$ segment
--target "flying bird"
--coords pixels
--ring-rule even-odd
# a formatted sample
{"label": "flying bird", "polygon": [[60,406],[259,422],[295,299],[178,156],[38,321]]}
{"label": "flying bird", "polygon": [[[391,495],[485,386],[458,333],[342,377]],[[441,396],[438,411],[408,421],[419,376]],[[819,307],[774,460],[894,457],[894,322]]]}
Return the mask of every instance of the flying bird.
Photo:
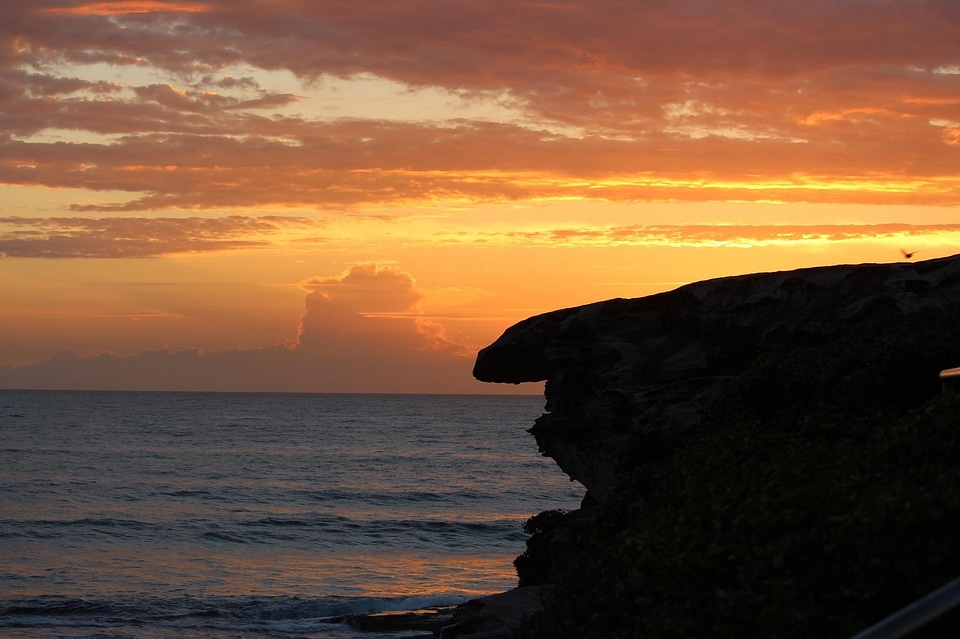
{"label": "flying bird", "polygon": [[902,249],[901,248],[901,252],[906,259],[910,259],[915,255],[917,251],[914,251],[908,252]]}

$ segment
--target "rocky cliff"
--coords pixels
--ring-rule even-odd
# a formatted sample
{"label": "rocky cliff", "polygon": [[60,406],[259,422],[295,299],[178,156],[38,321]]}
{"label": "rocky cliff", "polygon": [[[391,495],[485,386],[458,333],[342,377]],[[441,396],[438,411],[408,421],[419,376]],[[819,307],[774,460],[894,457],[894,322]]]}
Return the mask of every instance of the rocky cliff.
{"label": "rocky cliff", "polygon": [[[670,469],[681,444],[719,422],[711,411],[722,396],[729,403],[734,384],[765,355],[765,369],[790,380],[789,370],[777,371],[776,362],[802,361],[806,371],[816,369],[797,348],[823,346],[808,352],[824,352],[854,337],[864,358],[863,369],[879,375],[916,351],[878,354],[876,350],[890,326],[920,326],[934,318],[956,316],[956,308],[926,315],[917,312],[960,304],[960,256],[911,263],[846,265],[737,276],[694,283],[668,292],[637,299],[616,299],[542,314],[517,323],[478,355],[473,374],[482,381],[508,383],[546,380],[546,411],[531,429],[543,454],[552,457],[566,473],[589,489],[585,505],[617,500],[611,489],[620,472],[647,463]],[[589,540],[591,525],[606,509],[585,507],[571,513],[544,512],[528,526],[536,531],[517,563],[521,584],[560,589],[568,594],[553,603],[546,615],[560,615],[557,628],[584,615],[621,619],[626,601],[608,600],[601,586],[600,600],[570,594],[583,579],[575,565],[609,547],[615,539]],[[922,378],[936,384],[936,370],[926,370],[933,361],[949,368],[960,353],[949,320],[930,336],[911,333],[924,352]],[[493,624],[487,616],[464,626],[485,639],[507,637],[514,622]],[[520,587],[501,596],[530,615],[542,607]],[[914,368],[912,364],[892,375],[892,394],[905,393],[902,383]],[[853,386],[838,391],[840,409],[850,402]],[[598,568],[622,590],[619,572]],[[783,398],[778,394],[761,402],[775,409]],[[468,622],[477,615],[467,605],[460,612]],[[643,519],[648,513],[642,508],[625,516]],[[779,529],[779,523],[763,522],[764,530]],[[820,593],[824,585],[812,578],[813,590]],[[701,594],[682,591],[681,601]],[[620,547],[612,562],[624,563]],[[943,344],[942,353],[932,358],[928,354]],[[586,591],[596,590],[594,574]],[[459,636],[453,626],[443,636]],[[859,549],[861,538],[855,534],[852,544]],[[637,620],[627,615],[628,628]],[[864,521],[877,514],[867,510]],[[804,385],[798,396],[811,391]],[[726,565],[719,575],[731,573]]]}
{"label": "rocky cliff", "polygon": [[854,326],[886,314],[907,313],[960,301],[960,255],[915,263],[844,265],[730,277],[694,283],[665,293],[634,299],[616,299],[535,316],[510,327],[497,341],[479,353],[474,370],[475,377],[486,382],[515,383],[546,380],[546,412],[531,429],[543,454],[552,457],[569,476],[584,485],[592,496],[602,501],[618,472],[631,465],[664,460],[677,443],[698,431],[704,414],[726,386],[759,354],[829,341]]}

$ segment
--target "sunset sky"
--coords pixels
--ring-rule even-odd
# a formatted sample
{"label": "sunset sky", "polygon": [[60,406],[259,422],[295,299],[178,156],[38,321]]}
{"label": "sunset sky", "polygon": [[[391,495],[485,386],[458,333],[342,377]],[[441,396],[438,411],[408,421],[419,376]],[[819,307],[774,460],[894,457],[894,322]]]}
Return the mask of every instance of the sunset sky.
{"label": "sunset sky", "polygon": [[0,388],[109,388],[369,392],[540,392],[478,383],[470,375],[475,353],[513,323],[539,312],[616,297],[638,297],[715,276],[828,264],[898,261],[904,248],[925,259],[960,253],[960,3],[955,0],[393,0],[255,0],[131,1],[12,0],[0,4]]}

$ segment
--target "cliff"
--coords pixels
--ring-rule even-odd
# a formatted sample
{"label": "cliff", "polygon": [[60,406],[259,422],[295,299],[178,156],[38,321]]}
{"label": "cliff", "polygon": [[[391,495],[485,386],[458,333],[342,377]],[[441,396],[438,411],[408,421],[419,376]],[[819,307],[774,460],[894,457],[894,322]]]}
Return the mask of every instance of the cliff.
{"label": "cliff", "polygon": [[[643,626],[650,636],[706,636],[727,622],[745,637],[763,612],[769,637],[840,636],[860,629],[920,595],[960,568],[960,551],[947,557],[940,540],[960,519],[960,501],[942,500],[949,482],[960,481],[955,423],[960,402],[920,410],[922,426],[908,416],[938,392],[937,372],[960,359],[960,259],[959,255],[930,261],[836,266],[730,277],[694,283],[669,292],[636,299],[617,299],[541,314],[518,323],[478,354],[473,375],[484,382],[512,383],[546,380],[546,411],[531,428],[541,451],[589,491],[582,508],[571,513],[545,512],[527,522],[532,535],[516,564],[521,588],[496,596],[492,603],[511,602],[519,612],[509,619],[533,616],[524,626],[525,637],[631,636]],[[460,626],[485,639],[507,637],[518,622],[498,622],[497,605],[481,616],[486,600],[458,609],[460,620],[440,636],[459,636]],[[898,537],[906,509],[922,532]],[[837,551],[828,564],[842,567],[838,574],[820,574],[826,548]],[[937,571],[908,566],[887,570],[906,555],[918,566],[938,565]],[[655,490],[636,482],[652,469]],[[523,596],[536,589],[557,594],[543,598]]]}
{"label": "cliff", "polygon": [[881,317],[960,302],[960,256],[911,263],[845,265],[729,277],[694,283],[669,292],[633,299],[616,299],[542,314],[517,323],[477,355],[474,377],[487,382],[514,383],[546,380],[546,412],[531,429],[543,454],[553,458],[569,476],[584,485],[592,497],[602,501],[622,469],[667,460],[677,445],[698,432],[705,413],[728,386],[757,356],[830,341],[854,327]]}

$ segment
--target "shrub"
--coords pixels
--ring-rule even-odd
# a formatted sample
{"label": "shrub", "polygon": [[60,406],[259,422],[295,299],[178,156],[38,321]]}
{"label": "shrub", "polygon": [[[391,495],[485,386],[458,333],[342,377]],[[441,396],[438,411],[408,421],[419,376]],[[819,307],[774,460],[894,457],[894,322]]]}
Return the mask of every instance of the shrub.
{"label": "shrub", "polygon": [[524,523],[523,528],[524,532],[528,534],[533,535],[543,532],[552,528],[561,522],[568,513],[568,511],[561,509],[545,510],[531,517]]}

